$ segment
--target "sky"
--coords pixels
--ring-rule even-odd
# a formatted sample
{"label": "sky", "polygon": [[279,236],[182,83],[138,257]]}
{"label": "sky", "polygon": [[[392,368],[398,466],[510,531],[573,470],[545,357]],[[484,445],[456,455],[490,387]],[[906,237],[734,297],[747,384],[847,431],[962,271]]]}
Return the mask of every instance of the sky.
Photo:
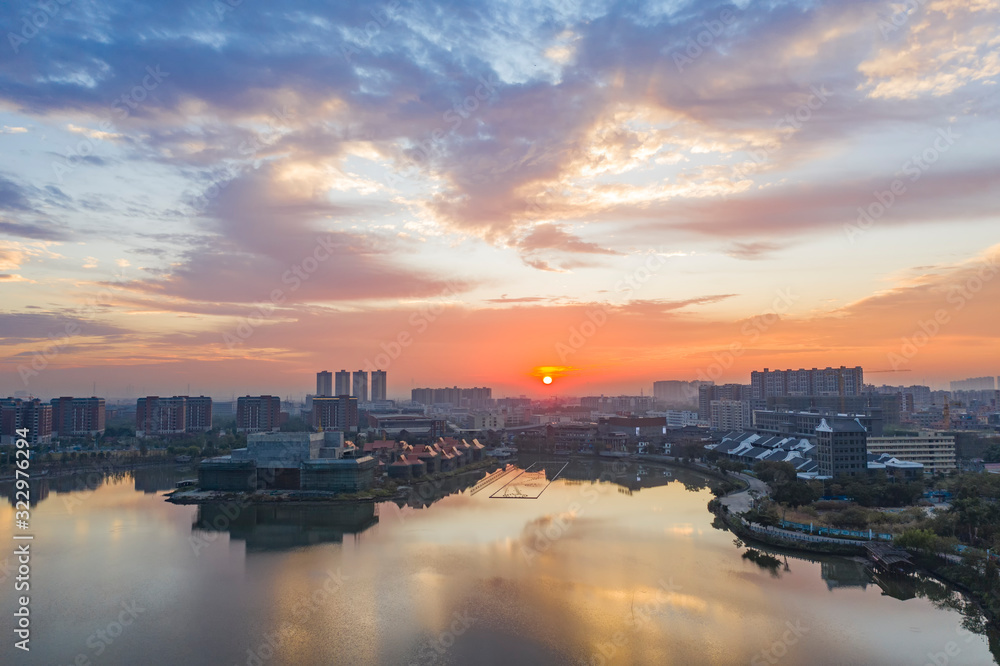
{"label": "sky", "polygon": [[53,0],[4,3],[0,23],[0,394],[129,396],[183,394],[300,396],[313,390],[317,370],[385,369],[391,397],[407,397],[412,386],[492,386],[496,395],[648,393],[657,379],[748,381],[751,370],[863,365],[868,383],[945,385],[951,379],[1000,374],[1000,171],[997,79],[1000,74],[1000,1],[822,2],[473,2],[269,3],[229,0],[166,3]]}

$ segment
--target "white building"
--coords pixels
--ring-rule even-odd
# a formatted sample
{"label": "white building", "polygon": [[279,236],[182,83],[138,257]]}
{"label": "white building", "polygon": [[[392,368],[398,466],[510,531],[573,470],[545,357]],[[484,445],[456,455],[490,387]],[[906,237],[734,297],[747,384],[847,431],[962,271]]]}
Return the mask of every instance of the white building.
{"label": "white building", "polygon": [[947,432],[929,430],[921,431],[917,436],[868,437],[868,452],[877,455],[886,454],[903,461],[923,463],[925,474],[946,473],[956,469],[955,437]]}

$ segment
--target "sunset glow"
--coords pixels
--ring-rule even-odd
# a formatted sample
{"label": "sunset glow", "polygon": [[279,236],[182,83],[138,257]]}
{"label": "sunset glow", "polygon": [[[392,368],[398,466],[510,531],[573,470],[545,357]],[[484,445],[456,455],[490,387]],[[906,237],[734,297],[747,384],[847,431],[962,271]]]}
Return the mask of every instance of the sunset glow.
{"label": "sunset glow", "polygon": [[[790,3],[715,5],[517,9],[497,32],[484,14],[468,18],[415,4],[376,25],[363,6],[324,7],[318,20],[309,4],[270,9],[266,21],[244,8],[216,17],[211,4],[135,18],[128,6],[111,3],[98,14],[72,4],[0,64],[0,280],[4,295],[0,321],[7,392],[134,394],[272,392],[303,397],[317,368],[331,365],[387,369],[390,397],[406,397],[412,385],[488,384],[501,396],[541,393],[537,374],[518,370],[544,362],[576,369],[546,371],[563,391],[636,392],[656,379],[706,377],[719,382],[744,381],[755,368],[855,365],[909,370],[905,382],[932,385],[987,370],[1000,362],[998,197],[995,33],[1000,12],[997,2],[930,3],[884,28],[898,4]],[[942,309],[948,321],[913,353],[914,337]]]}

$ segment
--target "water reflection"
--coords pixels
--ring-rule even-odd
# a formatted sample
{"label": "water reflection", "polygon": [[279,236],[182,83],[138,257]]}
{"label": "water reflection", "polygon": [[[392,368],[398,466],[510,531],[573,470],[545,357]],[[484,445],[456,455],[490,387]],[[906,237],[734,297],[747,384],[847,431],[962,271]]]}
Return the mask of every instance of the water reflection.
{"label": "water reflection", "polygon": [[223,531],[230,533],[230,538],[245,542],[247,552],[280,550],[326,543],[338,543],[343,541],[345,535],[358,535],[379,522],[374,502],[363,503],[288,504],[272,504],[252,505],[241,508],[234,504],[212,503],[199,505],[192,531],[218,532]]}
{"label": "water reflection", "polygon": [[[47,565],[33,583],[38,605],[39,652],[23,663],[72,663],[81,652],[93,663],[255,663],[247,653],[275,640],[269,664],[409,664],[426,655],[441,663],[605,664],[750,663],[773,648],[793,623],[808,630],[780,663],[922,663],[954,640],[963,652],[953,663],[989,663],[988,649],[1000,651],[978,610],[946,585],[925,578],[889,579],[871,575],[859,559],[817,556],[735,541],[707,511],[709,480],[695,471],[596,459],[573,460],[538,500],[490,499],[496,488],[480,472],[414,485],[393,502],[342,504],[295,503],[250,505],[234,513],[232,505],[176,506],[156,495],[193,473],[169,466],[81,479],[65,478],[39,481],[35,522]],[[122,602],[133,600],[146,609],[142,618],[100,656],[89,649],[86,639],[116,617]],[[342,570],[345,580],[321,603],[303,607],[327,577]],[[9,540],[12,509],[0,505],[0,540]],[[989,637],[966,640],[955,629],[964,627]],[[0,595],[0,615],[11,612],[9,595]],[[51,494],[72,493],[53,503]],[[0,646],[0,663],[11,661]],[[519,470],[535,461],[524,456]]]}

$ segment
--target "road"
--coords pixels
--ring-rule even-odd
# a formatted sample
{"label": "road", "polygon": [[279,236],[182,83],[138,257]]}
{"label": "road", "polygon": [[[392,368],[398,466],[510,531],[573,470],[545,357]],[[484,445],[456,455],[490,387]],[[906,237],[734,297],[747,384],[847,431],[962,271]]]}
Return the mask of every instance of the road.
{"label": "road", "polygon": [[722,505],[727,507],[730,513],[740,513],[750,510],[753,498],[748,494],[755,490],[761,496],[765,496],[769,494],[769,489],[765,483],[757,478],[741,474],[734,474],[749,483],[749,489],[725,496],[720,501]]}

